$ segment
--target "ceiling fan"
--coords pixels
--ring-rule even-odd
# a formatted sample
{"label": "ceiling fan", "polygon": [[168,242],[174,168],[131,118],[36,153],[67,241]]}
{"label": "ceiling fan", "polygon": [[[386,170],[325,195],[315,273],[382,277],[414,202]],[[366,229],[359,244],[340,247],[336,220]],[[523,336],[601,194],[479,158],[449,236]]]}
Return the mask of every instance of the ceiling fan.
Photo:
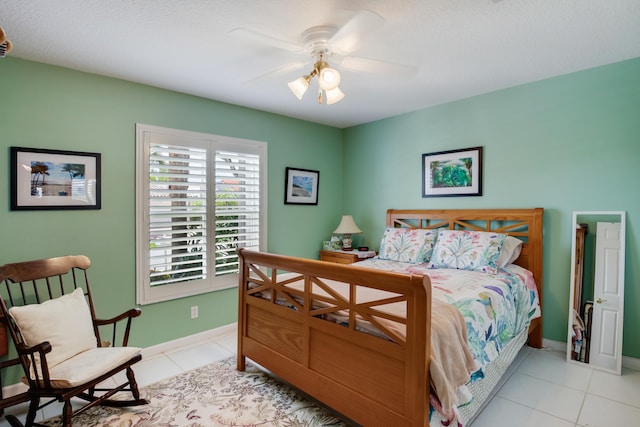
{"label": "ceiling fan", "polygon": [[[313,68],[311,72],[289,83],[289,87],[298,99],[302,98],[313,78],[317,76],[319,85],[318,94],[318,102],[323,103],[323,92],[328,104],[333,104],[344,98],[344,94],[339,87],[341,80],[340,73],[329,65],[328,61],[331,60],[345,70],[357,72],[378,73],[396,77],[409,78],[416,74],[417,67],[355,56],[351,54],[358,49],[362,39],[381,26],[384,20],[380,15],[368,10],[360,10],[345,24],[339,28],[331,25],[315,26],[309,28],[302,33],[299,41],[292,42],[258,32],[245,28],[238,28],[231,30],[229,34],[254,42],[267,45],[297,54],[309,55],[314,59]],[[253,81],[289,73],[308,65],[308,60],[288,63],[251,80]]]}

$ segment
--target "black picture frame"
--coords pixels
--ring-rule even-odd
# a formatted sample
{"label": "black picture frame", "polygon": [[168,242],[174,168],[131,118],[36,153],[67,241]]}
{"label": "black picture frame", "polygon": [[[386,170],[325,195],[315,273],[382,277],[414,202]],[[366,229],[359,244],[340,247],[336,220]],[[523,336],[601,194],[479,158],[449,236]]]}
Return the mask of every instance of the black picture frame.
{"label": "black picture frame", "polygon": [[95,153],[20,147],[10,147],[10,210],[66,210],[101,209],[101,153]]}
{"label": "black picture frame", "polygon": [[422,197],[447,197],[482,196],[482,177],[483,147],[471,147],[473,148],[459,149],[422,154]]}
{"label": "black picture frame", "polygon": [[286,167],[285,174],[285,204],[310,205],[318,205],[319,176],[319,171],[298,168]]}

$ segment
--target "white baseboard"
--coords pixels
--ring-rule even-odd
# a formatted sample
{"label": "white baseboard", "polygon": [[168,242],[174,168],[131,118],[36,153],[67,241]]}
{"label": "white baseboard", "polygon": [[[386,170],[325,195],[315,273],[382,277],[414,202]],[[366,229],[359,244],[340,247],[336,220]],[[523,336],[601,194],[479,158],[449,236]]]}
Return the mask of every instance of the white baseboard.
{"label": "white baseboard", "polygon": [[622,362],[622,366],[626,368],[637,370],[640,370],[640,359],[631,357],[623,356]]}
{"label": "white baseboard", "polygon": [[[226,325],[213,329],[159,344],[142,349],[143,359],[154,357],[173,350],[184,347],[197,344],[223,336],[237,331],[237,323]],[[7,397],[13,396],[27,391],[28,387],[22,383],[18,383],[2,387],[2,396]]]}
{"label": "white baseboard", "polygon": [[567,344],[564,342],[546,339],[543,338],[542,345],[543,343],[543,348],[549,349],[553,351],[564,352],[566,352]]}
{"label": "white baseboard", "polygon": [[205,341],[211,340],[230,333],[237,331],[237,323],[233,323],[213,329],[188,336],[179,338],[174,340],[162,343],[142,349],[143,358],[149,358],[180,348],[201,343]]}
{"label": "white baseboard", "polygon": [[13,384],[6,386],[2,388],[3,397],[5,398],[17,395],[22,393],[28,391],[28,386],[22,383],[16,383],[18,384]]}
{"label": "white baseboard", "polygon": [[[554,351],[565,352],[567,351],[567,343],[553,340],[543,339],[543,347],[548,348]],[[622,361],[622,367],[625,368],[637,370],[640,370],[640,359],[626,356],[623,356]]]}

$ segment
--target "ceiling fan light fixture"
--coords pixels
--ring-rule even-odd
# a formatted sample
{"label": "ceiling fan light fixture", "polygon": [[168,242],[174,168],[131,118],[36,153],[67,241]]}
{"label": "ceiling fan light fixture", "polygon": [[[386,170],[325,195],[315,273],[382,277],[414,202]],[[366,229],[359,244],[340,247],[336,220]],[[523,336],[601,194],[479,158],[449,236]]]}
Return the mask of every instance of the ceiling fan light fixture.
{"label": "ceiling fan light fixture", "polygon": [[304,94],[309,86],[310,76],[303,76],[293,81],[288,83],[289,88],[298,99],[301,100]]}
{"label": "ceiling fan light fixture", "polygon": [[326,100],[327,104],[333,104],[338,102],[344,98],[345,94],[341,91],[339,87],[335,87],[334,89],[329,90],[325,90],[326,96]]}
{"label": "ceiling fan light fixture", "polygon": [[318,81],[321,88],[327,91],[332,90],[338,87],[340,83],[341,79],[340,73],[336,70],[332,68],[326,67],[327,68],[322,68],[319,74]]}
{"label": "ceiling fan light fixture", "polygon": [[318,52],[318,58],[314,65],[314,68],[310,74],[301,77],[289,83],[288,86],[297,98],[301,100],[304,94],[308,88],[312,78],[317,76],[318,80],[318,103],[323,104],[323,91],[326,95],[326,100],[327,104],[333,104],[338,102],[344,98],[344,93],[338,88],[341,81],[341,75],[337,70],[330,67],[328,63],[324,61],[324,56],[325,52]]}

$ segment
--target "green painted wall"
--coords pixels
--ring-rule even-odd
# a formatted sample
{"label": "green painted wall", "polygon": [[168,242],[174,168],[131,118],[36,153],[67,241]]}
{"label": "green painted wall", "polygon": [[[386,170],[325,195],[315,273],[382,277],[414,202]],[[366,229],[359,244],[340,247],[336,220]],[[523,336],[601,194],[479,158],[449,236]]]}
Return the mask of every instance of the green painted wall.
{"label": "green painted wall", "polygon": [[[330,234],[339,219],[343,191],[341,175],[335,171],[342,171],[342,131],[334,128],[146,86],[8,57],[0,61],[0,171],[0,251],[0,264],[70,254],[87,254],[92,260],[91,277],[99,316],[115,315],[135,305],[135,123],[140,123],[264,141],[268,142],[268,251],[316,258],[322,241]],[[96,152],[102,153],[102,209],[93,211],[9,211],[9,146],[18,146]],[[145,347],[210,329],[237,321],[237,291],[233,289],[143,307],[143,316],[135,321],[131,344]],[[284,181],[286,166],[320,170],[319,203],[318,207],[284,205]],[[191,321],[189,307],[199,305],[199,318]]]}
{"label": "green painted wall", "polygon": [[[637,333],[640,321],[640,198],[638,187],[638,165],[640,161],[640,58],[479,96],[347,129],[345,133],[345,210],[352,214],[364,233],[360,238],[376,249],[385,224],[384,212],[389,208],[457,208],[544,207],[544,338],[565,341],[569,299],[572,211],[577,210],[622,210],[627,211],[625,313],[623,355],[640,358],[640,338]],[[421,153],[484,146],[483,197],[421,198],[422,176]]]}

